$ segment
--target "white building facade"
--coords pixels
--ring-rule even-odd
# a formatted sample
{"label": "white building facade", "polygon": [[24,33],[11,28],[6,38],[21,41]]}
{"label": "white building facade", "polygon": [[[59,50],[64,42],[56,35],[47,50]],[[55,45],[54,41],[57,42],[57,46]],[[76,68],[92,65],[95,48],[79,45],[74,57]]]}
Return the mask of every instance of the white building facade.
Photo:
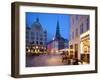
{"label": "white building facade", "polygon": [[[42,53],[44,51],[44,48],[46,50],[47,36],[47,31],[46,30],[44,31],[41,24],[40,23],[38,18],[37,17],[36,21],[33,22],[32,26],[27,28],[26,26],[26,47],[32,46],[31,47],[31,48],[30,52],[33,53]],[[41,52],[41,51],[42,51],[42,52]]]}
{"label": "white building facade", "polygon": [[70,37],[69,46],[72,51],[70,51],[70,55],[72,55],[74,59],[75,58],[76,58],[84,61],[88,63],[89,63],[89,56],[90,52],[89,51],[90,43],[89,42],[90,38],[88,37],[90,37],[89,28],[90,27],[89,22],[89,16],[87,15],[71,15],[70,18]]}

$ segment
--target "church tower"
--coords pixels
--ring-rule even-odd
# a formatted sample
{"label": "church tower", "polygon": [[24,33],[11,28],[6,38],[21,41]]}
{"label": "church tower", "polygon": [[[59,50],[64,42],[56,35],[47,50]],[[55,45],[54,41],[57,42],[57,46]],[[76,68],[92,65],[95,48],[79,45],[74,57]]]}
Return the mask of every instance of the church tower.
{"label": "church tower", "polygon": [[55,39],[57,39],[61,38],[59,25],[59,22],[57,20],[57,25],[56,30]]}

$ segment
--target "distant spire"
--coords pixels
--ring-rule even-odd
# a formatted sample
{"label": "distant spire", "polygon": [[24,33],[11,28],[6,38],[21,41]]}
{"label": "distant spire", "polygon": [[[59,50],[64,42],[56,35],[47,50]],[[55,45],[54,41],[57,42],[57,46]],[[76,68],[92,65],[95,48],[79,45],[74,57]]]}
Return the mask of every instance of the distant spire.
{"label": "distant spire", "polygon": [[55,38],[60,38],[61,37],[60,33],[59,22],[58,20],[57,22],[56,33]]}
{"label": "distant spire", "polygon": [[39,22],[39,18],[36,18],[36,22]]}

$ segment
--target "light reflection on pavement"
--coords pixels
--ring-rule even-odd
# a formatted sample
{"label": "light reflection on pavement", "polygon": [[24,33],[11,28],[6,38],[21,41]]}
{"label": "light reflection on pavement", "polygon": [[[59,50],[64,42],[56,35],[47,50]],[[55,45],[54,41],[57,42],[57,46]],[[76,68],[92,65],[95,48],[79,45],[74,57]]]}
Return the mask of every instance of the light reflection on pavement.
{"label": "light reflection on pavement", "polygon": [[55,66],[64,65],[64,63],[62,63],[62,56],[60,55],[41,55],[37,56],[27,56],[26,59],[26,67],[32,67],[39,66],[37,67],[42,66]]}

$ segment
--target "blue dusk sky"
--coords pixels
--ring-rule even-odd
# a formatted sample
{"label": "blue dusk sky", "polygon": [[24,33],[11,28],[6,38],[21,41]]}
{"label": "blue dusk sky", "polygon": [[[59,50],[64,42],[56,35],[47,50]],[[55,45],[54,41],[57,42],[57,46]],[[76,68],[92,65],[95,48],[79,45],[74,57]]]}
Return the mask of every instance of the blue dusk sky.
{"label": "blue dusk sky", "polygon": [[43,29],[46,30],[47,30],[47,35],[49,40],[53,39],[54,35],[55,36],[57,24],[57,20],[59,22],[60,32],[61,36],[66,39],[69,39],[70,29],[70,15],[64,14],[58,14],[44,13],[40,13],[26,12],[26,23],[28,27],[31,27],[32,23],[37,20],[35,19],[38,18],[39,18],[39,21],[42,26]]}

